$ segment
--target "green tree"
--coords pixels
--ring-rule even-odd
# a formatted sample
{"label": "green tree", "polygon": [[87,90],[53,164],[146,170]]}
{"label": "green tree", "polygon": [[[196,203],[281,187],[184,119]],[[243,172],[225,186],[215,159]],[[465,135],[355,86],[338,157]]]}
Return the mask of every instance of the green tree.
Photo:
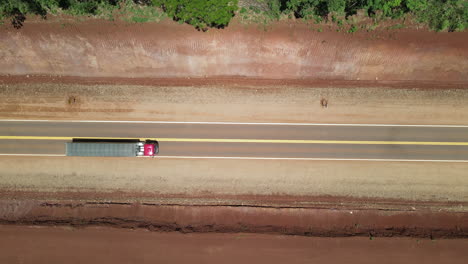
{"label": "green tree", "polygon": [[367,3],[368,14],[374,14],[378,11],[381,11],[384,16],[392,17],[395,18],[400,16],[404,13],[402,9],[401,10],[402,4],[402,0],[368,0]]}
{"label": "green tree", "polygon": [[222,28],[228,25],[235,12],[238,8],[238,0],[153,0],[153,5],[161,6],[168,15],[170,17],[177,21],[182,21],[192,25],[201,30],[205,31],[210,27]]}
{"label": "green tree", "polygon": [[326,1],[322,0],[290,0],[286,2],[286,6],[288,10],[294,12],[294,15],[299,18],[319,18],[324,16],[328,14],[327,5]]}
{"label": "green tree", "polygon": [[343,14],[345,10],[346,4],[347,3],[346,0],[331,0],[327,1],[328,12],[335,12],[339,14]]}
{"label": "green tree", "polygon": [[4,18],[20,14],[25,15],[29,13],[40,15],[46,17],[47,11],[42,4],[40,0],[2,0],[0,6],[0,18]]}
{"label": "green tree", "polygon": [[11,18],[12,25],[16,28],[21,28],[23,25],[23,23],[26,19],[26,14],[32,14],[39,15],[45,18],[47,14],[47,10],[51,8],[54,4],[56,6],[57,2],[54,0],[0,0],[0,20],[7,18]]}
{"label": "green tree", "polygon": [[405,3],[406,7],[413,13],[419,21],[429,25],[430,28],[439,31],[463,31],[468,25],[468,1],[464,0],[406,0]]}
{"label": "green tree", "polygon": [[428,7],[428,1],[426,0],[406,0],[406,3],[405,3],[409,10],[414,12],[423,11],[427,9]]}
{"label": "green tree", "polygon": [[305,18],[313,17],[315,18],[320,17],[324,17],[328,15],[328,13],[333,12],[339,14],[344,14],[349,0],[286,0],[286,6],[288,10],[294,12],[296,17]]}

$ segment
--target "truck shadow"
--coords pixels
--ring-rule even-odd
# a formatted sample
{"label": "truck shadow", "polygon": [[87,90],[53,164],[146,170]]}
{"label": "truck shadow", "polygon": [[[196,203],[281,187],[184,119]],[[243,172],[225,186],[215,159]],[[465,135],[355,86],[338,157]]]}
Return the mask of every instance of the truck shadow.
{"label": "truck shadow", "polygon": [[71,141],[76,143],[81,142],[92,142],[96,143],[97,142],[116,143],[137,143],[141,141],[138,139],[98,139],[100,138],[90,139],[75,138]]}

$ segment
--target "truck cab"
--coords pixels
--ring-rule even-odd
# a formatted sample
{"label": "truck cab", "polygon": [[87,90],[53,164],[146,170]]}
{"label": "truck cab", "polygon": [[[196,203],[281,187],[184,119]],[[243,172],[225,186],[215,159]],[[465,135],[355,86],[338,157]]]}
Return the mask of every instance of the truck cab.
{"label": "truck cab", "polygon": [[138,156],[154,156],[158,154],[159,152],[159,145],[157,141],[148,141],[144,142],[139,142],[138,145],[139,147]]}

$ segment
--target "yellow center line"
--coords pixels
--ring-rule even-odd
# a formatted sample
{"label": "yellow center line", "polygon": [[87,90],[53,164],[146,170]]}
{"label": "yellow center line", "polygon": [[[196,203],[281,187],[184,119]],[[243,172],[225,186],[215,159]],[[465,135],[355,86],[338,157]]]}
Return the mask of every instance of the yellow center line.
{"label": "yellow center line", "polygon": [[107,137],[59,137],[37,136],[0,136],[0,140],[57,140],[70,141],[74,139],[103,139],[126,140],[139,140],[143,141],[148,140],[154,140],[162,142],[192,142],[227,143],[271,143],[294,144],[350,144],[373,145],[433,145],[456,146],[468,146],[468,142],[432,142],[410,141],[360,141],[338,140],[288,140],[266,139],[212,139],[190,138],[129,138]]}

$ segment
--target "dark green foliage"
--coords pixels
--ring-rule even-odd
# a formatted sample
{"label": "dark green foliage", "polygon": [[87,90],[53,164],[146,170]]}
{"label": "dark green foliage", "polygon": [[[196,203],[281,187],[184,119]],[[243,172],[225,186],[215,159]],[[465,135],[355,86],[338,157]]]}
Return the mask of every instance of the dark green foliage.
{"label": "dark green foliage", "polygon": [[276,19],[279,19],[282,12],[285,8],[284,4],[286,3],[283,1],[277,0],[273,0],[267,3],[270,9],[270,16]]}
{"label": "dark green foliage", "polygon": [[0,18],[10,17],[18,14],[22,14],[24,15],[30,13],[38,15],[45,17],[47,13],[47,11],[41,2],[45,2],[46,1],[32,0],[1,0],[0,5]]}
{"label": "dark green foliage", "polygon": [[12,23],[15,27],[20,28],[25,19],[27,14],[39,15],[46,19],[47,13],[55,13],[60,12],[76,16],[95,16],[104,17],[109,19],[113,19],[113,12],[119,8],[128,13],[132,21],[142,22],[145,21],[153,21],[159,19],[162,15],[152,5],[152,0],[0,0],[0,20],[11,17]]}
{"label": "dark green foliage", "polygon": [[357,26],[353,25],[352,25],[348,31],[348,33],[353,33],[357,31],[358,30]]}
{"label": "dark green foliage", "polygon": [[120,2],[126,1],[124,0],[0,0],[0,18],[3,18],[11,16],[17,13],[20,13],[24,15],[29,14],[41,15],[42,17],[46,17],[47,12],[54,12],[58,9],[61,9],[68,13],[75,15],[95,15],[100,7],[103,8],[114,8],[118,6]]}
{"label": "dark green foliage", "polygon": [[340,14],[344,13],[346,5],[346,0],[329,0],[327,4],[328,13],[329,12],[334,12]]}
{"label": "dark green foliage", "polygon": [[468,1],[464,0],[444,0],[446,1],[432,0],[427,1],[419,0],[406,0],[406,5],[409,10],[414,13],[420,22],[426,23],[433,29],[440,31],[462,31],[468,27]]}
{"label": "dark green foliage", "polygon": [[412,13],[419,21],[428,24],[430,28],[440,31],[463,31],[468,25],[468,0],[285,0],[280,8],[282,12],[291,12],[298,18],[314,18],[317,20],[325,19],[329,13],[343,14],[347,17],[356,14],[358,10],[364,10],[370,17],[374,17],[378,16],[383,17],[398,18],[408,13]]}
{"label": "dark green foliage", "polygon": [[[223,28],[228,24],[238,8],[237,4],[238,0],[0,0],[0,20],[11,19],[12,24],[17,28],[21,27],[28,14],[38,15],[46,19],[48,13],[55,13],[59,12],[77,16],[112,17],[114,9],[119,9],[123,12],[130,13],[132,20],[137,22],[154,21],[161,14],[156,7],[162,7],[168,16],[181,23],[188,23],[203,31],[211,27]],[[363,10],[365,14],[377,20],[387,18],[399,18],[408,13],[420,22],[426,24],[432,29],[440,31],[464,31],[468,26],[468,0],[257,0],[268,4],[269,10],[261,10],[257,7],[245,8],[240,9],[240,14],[253,14],[257,17],[266,17],[271,20],[281,19],[282,15],[306,19],[313,19],[317,22],[328,19],[330,13],[335,23],[346,21],[349,16],[356,14],[358,10]]]}
{"label": "dark green foliage", "polygon": [[367,9],[367,4],[368,0],[346,0],[346,4],[345,11],[346,16],[356,15],[354,14],[356,14],[358,10]]}
{"label": "dark green foliage", "polygon": [[406,5],[410,11],[416,11],[414,12],[423,11],[427,9],[429,4],[427,0],[406,0]]}
{"label": "dark green foliage", "polygon": [[355,14],[360,9],[364,9],[371,15],[375,14],[376,12],[381,11],[384,16],[397,17],[404,13],[405,7],[401,2],[405,0],[289,0],[286,5],[291,12],[292,10],[297,17],[306,17],[310,15],[321,16],[325,16],[332,12],[339,14],[346,14],[347,16]]}
{"label": "dark green foliage", "polygon": [[326,16],[328,14],[327,3],[329,1],[323,0],[290,0],[285,4],[288,10],[292,11],[297,18],[317,18]]}
{"label": "dark green foliage", "polygon": [[403,14],[403,10],[404,6],[402,4],[402,0],[368,0],[367,6],[367,10],[370,15],[375,15],[379,10],[382,14],[384,16],[395,18],[399,17]]}
{"label": "dark green foliage", "polygon": [[0,0],[0,19],[11,18],[12,25],[16,28],[21,28],[26,18],[25,15],[28,14],[32,14],[39,15],[45,18],[47,14],[47,9],[56,6],[57,2],[54,0]]}
{"label": "dark green foliage", "polygon": [[182,21],[192,25],[201,30],[206,30],[210,27],[214,27],[221,28],[227,26],[234,14],[234,12],[238,9],[237,0],[153,0],[153,4],[161,6],[170,18],[171,17],[177,21]]}
{"label": "dark green foliage", "polygon": [[97,10],[100,3],[100,1],[91,1],[69,0],[60,0],[60,7],[64,10],[73,15],[95,15]]}

